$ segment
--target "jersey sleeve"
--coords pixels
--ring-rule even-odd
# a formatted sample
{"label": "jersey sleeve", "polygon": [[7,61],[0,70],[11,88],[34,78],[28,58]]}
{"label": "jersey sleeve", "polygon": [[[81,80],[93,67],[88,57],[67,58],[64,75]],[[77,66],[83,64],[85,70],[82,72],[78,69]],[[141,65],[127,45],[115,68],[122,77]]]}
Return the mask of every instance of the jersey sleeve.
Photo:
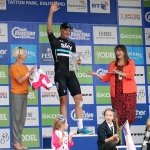
{"label": "jersey sleeve", "polygon": [[17,69],[15,69],[17,68],[12,65],[10,68],[10,72],[9,72],[11,77],[14,78],[20,77],[20,75]]}
{"label": "jersey sleeve", "polygon": [[72,51],[75,52],[76,52],[76,47],[74,43],[73,42],[73,47]]}
{"label": "jersey sleeve", "polygon": [[54,35],[52,31],[51,33],[46,33],[48,34],[48,38],[51,45],[54,45],[56,43],[57,39]]}

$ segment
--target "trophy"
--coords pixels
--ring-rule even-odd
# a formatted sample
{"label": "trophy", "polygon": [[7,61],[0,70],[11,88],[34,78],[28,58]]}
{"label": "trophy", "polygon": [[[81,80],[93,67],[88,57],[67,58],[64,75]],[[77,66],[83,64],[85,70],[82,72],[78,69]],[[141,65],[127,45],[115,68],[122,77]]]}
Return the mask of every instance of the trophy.
{"label": "trophy", "polygon": [[80,69],[77,61],[81,59],[80,58],[81,54],[79,53],[73,53],[73,51],[70,55],[69,60],[69,71],[79,71],[79,69]]}

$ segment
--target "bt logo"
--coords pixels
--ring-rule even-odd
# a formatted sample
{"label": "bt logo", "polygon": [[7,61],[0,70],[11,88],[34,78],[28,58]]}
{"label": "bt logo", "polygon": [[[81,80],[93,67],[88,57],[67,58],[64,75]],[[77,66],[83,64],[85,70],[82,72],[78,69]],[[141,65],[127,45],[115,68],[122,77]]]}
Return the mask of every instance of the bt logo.
{"label": "bt logo", "polygon": [[92,8],[100,8],[104,10],[107,10],[108,4],[108,3],[103,1],[101,4],[92,4]]}

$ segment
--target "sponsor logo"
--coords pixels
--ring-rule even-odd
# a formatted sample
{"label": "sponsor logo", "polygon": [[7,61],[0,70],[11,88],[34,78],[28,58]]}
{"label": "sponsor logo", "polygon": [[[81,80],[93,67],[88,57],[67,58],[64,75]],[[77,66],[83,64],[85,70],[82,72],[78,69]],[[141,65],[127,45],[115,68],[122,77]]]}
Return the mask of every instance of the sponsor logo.
{"label": "sponsor logo", "polygon": [[6,0],[0,0],[0,10],[6,10]]}
{"label": "sponsor logo", "polygon": [[72,28],[74,29],[72,30],[70,36],[68,37],[72,40],[90,40],[90,33],[88,32],[84,32],[83,30],[79,29]]}
{"label": "sponsor logo", "polygon": [[5,92],[0,92],[0,98],[7,98],[7,93]]}
{"label": "sponsor logo", "polygon": [[130,59],[133,59],[135,64],[144,64],[144,58],[143,51],[143,47],[139,47],[127,46],[128,55]]}
{"label": "sponsor logo", "polygon": [[145,45],[150,45],[150,28],[145,28]]}
{"label": "sponsor logo", "polygon": [[144,0],[144,7],[150,7],[150,0]]}
{"label": "sponsor logo", "polygon": [[137,94],[137,99],[140,100],[146,96],[145,91],[144,89],[140,89]]}
{"label": "sponsor logo", "polygon": [[80,0],[72,1],[74,0],[71,1],[67,0],[67,12],[87,12],[87,0]]}
{"label": "sponsor logo", "polygon": [[2,56],[7,54],[7,50],[1,49],[0,50],[0,58],[2,58],[4,57]]}
{"label": "sponsor logo", "polygon": [[116,37],[117,32],[117,28],[115,27],[99,27],[95,26],[93,27],[94,37],[94,44],[117,44],[117,35]]}
{"label": "sponsor logo", "polygon": [[40,97],[45,98],[57,98],[59,101],[59,97],[57,93],[58,92],[41,92],[41,94],[42,96]]}
{"label": "sponsor logo", "polygon": [[120,41],[122,44],[137,45],[142,45],[143,43],[142,28],[128,28],[120,27]]}
{"label": "sponsor logo", "polygon": [[136,118],[141,119],[144,117],[142,116],[146,116],[146,110],[136,110]]}
{"label": "sponsor logo", "polygon": [[110,104],[111,103],[110,96],[110,87],[108,86],[96,86],[96,103],[99,104]]}
{"label": "sponsor logo", "polygon": [[150,12],[147,12],[145,15],[145,20],[148,22],[150,22]]}
{"label": "sponsor logo", "polygon": [[135,39],[142,39],[142,36],[141,35],[133,34],[120,34],[120,38]]}
{"label": "sponsor logo", "polygon": [[[44,25],[40,24],[39,27],[39,42],[42,43],[49,43],[49,41],[47,33],[46,25]],[[53,33],[56,38],[58,38],[60,35],[60,25],[53,25],[52,27],[53,29]]]}
{"label": "sponsor logo", "polygon": [[137,7],[141,7],[141,0],[118,0],[118,6],[124,6]]}
{"label": "sponsor logo", "polygon": [[130,9],[132,8],[121,8],[117,9],[119,10],[119,25],[126,25],[137,26],[141,26],[142,24],[142,20],[141,9],[134,8]]}
{"label": "sponsor logo", "polygon": [[0,83],[3,84],[8,84],[8,66],[6,65],[1,65],[0,68]]}
{"label": "sponsor logo", "polygon": [[80,66],[80,72],[76,72],[76,75],[78,79],[80,84],[92,84],[93,83],[93,79],[91,75],[85,74],[90,70],[92,70],[92,66]]}
{"label": "sponsor logo", "polygon": [[105,74],[109,71],[104,69],[104,68],[100,68],[96,71],[99,75],[103,75],[101,76],[107,75]]}
{"label": "sponsor logo", "polygon": [[139,14],[128,14],[120,13],[120,19],[125,21],[126,20],[140,20],[141,19],[141,15]]}
{"label": "sponsor logo", "polygon": [[94,53],[95,59],[94,57],[95,63],[96,64],[108,64],[113,61],[114,61],[115,57],[114,48],[113,46],[94,46]]}
{"label": "sponsor logo", "polygon": [[11,32],[13,37],[16,39],[35,39],[35,37],[36,35],[34,31],[30,31],[26,28],[15,27],[13,28],[12,28]]}
{"label": "sponsor logo", "polygon": [[1,129],[0,130],[0,149],[7,148],[5,149],[10,149],[10,129],[5,129],[7,128],[3,129],[5,128]]}
{"label": "sponsor logo", "polygon": [[[27,59],[26,57],[25,63],[37,63],[37,46],[35,45],[29,45],[23,44],[19,44],[20,46],[21,47],[25,48],[27,55]],[[11,46],[11,50],[12,52],[14,48],[19,46],[18,45],[18,44],[12,44]],[[14,57],[12,55],[11,59],[11,63],[14,63],[16,61]]]}
{"label": "sponsor logo", "polygon": [[54,62],[52,51],[49,44],[41,44],[40,47],[40,63],[43,64],[53,64]]}
{"label": "sponsor logo", "polygon": [[93,13],[110,13],[110,3],[109,5],[110,1],[108,0],[100,2],[99,0],[91,0],[90,3],[90,11]]}
{"label": "sponsor logo", "polygon": [[[93,104],[94,103],[93,96],[93,86],[81,86],[81,91],[83,98],[84,99],[83,104]],[[75,104],[73,97],[72,98],[71,94],[69,94],[69,104]]]}
{"label": "sponsor logo", "polygon": [[59,116],[60,112],[59,106],[53,106],[51,107],[42,107],[42,115],[41,113],[42,117],[42,125],[45,126],[49,125],[53,125],[54,119]]}
{"label": "sponsor logo", "polygon": [[9,108],[5,108],[1,107],[0,110],[0,123],[1,121],[0,127],[2,127],[9,126],[10,122],[9,124]]}
{"label": "sponsor logo", "polygon": [[9,25],[5,24],[0,23],[0,42],[8,42],[8,26]]}
{"label": "sponsor logo", "polygon": [[72,50],[72,46],[68,45],[66,44],[68,43],[61,43],[61,48],[66,48],[70,50]]}
{"label": "sponsor logo", "polygon": [[[94,113],[90,113],[85,111],[86,110],[82,110],[82,117],[84,121],[88,121],[88,120],[92,121],[94,117]],[[76,117],[75,110],[74,108],[71,112],[71,116],[72,120],[76,121],[77,120]]]}
{"label": "sponsor logo", "polygon": [[39,147],[40,146],[39,142],[40,144],[39,133],[39,128],[25,128],[23,131],[22,140],[24,144],[28,147]]}
{"label": "sponsor logo", "polygon": [[0,138],[0,144],[4,144],[8,141],[9,141],[10,138],[8,133],[6,132],[2,134]]}

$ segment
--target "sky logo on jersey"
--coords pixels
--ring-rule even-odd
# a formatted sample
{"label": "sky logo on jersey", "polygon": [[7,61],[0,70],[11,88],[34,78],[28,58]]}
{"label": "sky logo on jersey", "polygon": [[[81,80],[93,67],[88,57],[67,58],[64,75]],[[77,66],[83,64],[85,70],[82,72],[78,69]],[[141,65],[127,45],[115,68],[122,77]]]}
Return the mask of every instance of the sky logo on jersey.
{"label": "sky logo on jersey", "polygon": [[37,24],[35,23],[21,23],[15,22],[17,23],[11,23],[10,32],[11,30],[11,42],[19,43],[24,42],[29,43],[33,42],[31,43],[36,43],[37,39]]}
{"label": "sky logo on jersey", "polygon": [[[11,47],[11,54],[13,50],[15,47],[21,47],[25,49],[27,53],[27,57],[25,62],[23,63],[37,63],[37,46],[36,45],[32,45],[20,44],[12,44]],[[14,57],[12,55],[11,59],[11,63],[14,63],[16,61]]]}
{"label": "sky logo on jersey", "polygon": [[41,44],[39,45],[40,59],[40,64],[45,64],[49,65],[50,64],[54,64],[54,61],[51,48],[50,45],[51,44]]}
{"label": "sky logo on jersey", "polygon": [[143,51],[143,47],[134,47],[128,46],[126,47],[127,49],[128,55],[130,59],[133,59],[135,64],[144,64],[144,58]]}
{"label": "sky logo on jersey", "polygon": [[8,63],[8,48],[7,44],[0,44],[0,61],[1,65],[3,63]]}
{"label": "sky logo on jersey", "polygon": [[[108,64],[106,65],[95,65],[93,71],[98,73],[99,75],[104,76],[105,76],[108,71],[109,65]],[[109,82],[103,82],[98,78],[95,76],[94,77],[94,83],[97,85],[109,85]]]}
{"label": "sky logo on jersey", "polygon": [[[45,25],[40,24],[39,27],[39,43],[49,43],[49,41],[47,33],[46,25],[44,24]],[[60,25],[54,25],[52,26],[53,30],[53,33],[56,38],[60,37]]]}
{"label": "sky logo on jersey", "polygon": [[146,122],[147,118],[147,112],[146,114],[147,110],[146,105],[136,105],[136,122],[133,124],[143,124],[143,122]]}
{"label": "sky logo on jersey", "polygon": [[[85,125],[91,125],[89,126],[94,125],[95,119],[95,115],[94,117],[95,114],[94,105],[90,104],[91,105],[86,104],[88,105],[83,105],[82,109],[82,113],[83,123]],[[76,116],[75,112],[74,105],[70,105],[69,108],[69,116],[70,114],[69,119],[69,125],[72,126],[76,125]]]}
{"label": "sky logo on jersey", "polygon": [[85,27],[83,24],[82,26],[78,24],[72,24],[73,28],[73,31],[72,29],[69,37],[69,39],[77,44],[83,44],[81,45],[87,44],[91,44],[89,43],[93,44],[90,42],[92,42],[91,38],[91,34],[92,30],[91,32],[90,27],[85,28]]}

